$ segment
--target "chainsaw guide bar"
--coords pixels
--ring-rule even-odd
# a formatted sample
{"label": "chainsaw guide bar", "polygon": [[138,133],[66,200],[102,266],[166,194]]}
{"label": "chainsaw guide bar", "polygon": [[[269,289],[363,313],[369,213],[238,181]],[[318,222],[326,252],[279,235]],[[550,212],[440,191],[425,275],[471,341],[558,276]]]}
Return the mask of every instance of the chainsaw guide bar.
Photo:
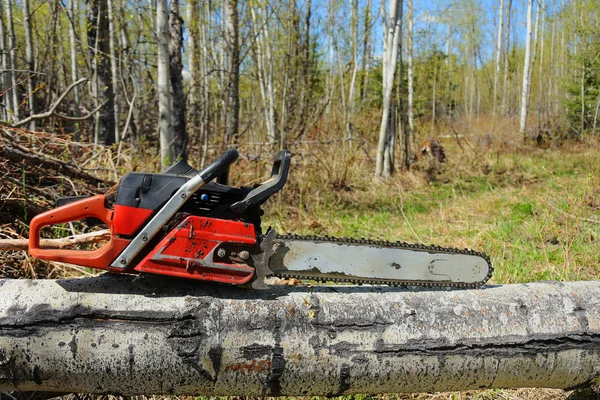
{"label": "chainsaw guide bar", "polygon": [[[488,256],[475,251],[407,243],[319,236],[279,235],[271,228],[263,236],[261,222],[263,212],[262,205],[286,184],[292,154],[285,149],[276,154],[270,178],[257,186],[236,188],[211,181],[225,174],[238,157],[238,151],[231,149],[199,172],[181,160],[162,173],[131,172],[122,177],[114,194],[59,199],[60,207],[41,214],[32,219],[30,226],[29,253],[36,258],[107,270],[113,273],[158,275],[266,289],[264,278],[271,276],[326,282],[414,287],[467,289],[481,287],[492,277],[493,268]],[[40,234],[44,226],[68,223],[82,220],[88,225],[103,223],[111,230],[111,240],[99,249],[87,250],[46,249],[40,247]]]}
{"label": "chainsaw guide bar", "polygon": [[[345,238],[338,238],[330,236],[302,236],[289,233],[285,235],[277,235],[274,240],[275,247],[281,246],[281,243],[302,243],[313,244],[326,243],[341,247],[342,253],[352,247],[363,252],[365,248],[378,249],[392,249],[398,252],[422,253],[428,255],[441,256],[446,255],[463,256],[472,261],[476,260],[484,275],[480,281],[463,282],[438,280],[434,281],[401,279],[401,273],[397,273],[398,278],[390,279],[374,277],[364,277],[353,275],[352,265],[340,265],[340,270],[347,270],[343,272],[323,272],[316,268],[310,268],[310,261],[304,264],[307,268],[300,270],[274,270],[272,276],[284,279],[312,280],[324,283],[329,282],[414,287],[441,288],[470,289],[482,287],[492,276],[493,272],[492,263],[487,254],[467,249],[449,248],[433,245],[411,244],[399,241],[395,242],[376,240]],[[278,260],[277,256],[272,256],[271,269],[275,269],[279,266],[274,265],[273,261]],[[373,268],[380,271],[386,266],[374,264]],[[394,265],[398,271],[402,270],[401,265]],[[312,254],[317,256],[321,253],[316,252]],[[332,259],[330,253],[328,259]],[[450,265],[455,267],[459,265]]]}

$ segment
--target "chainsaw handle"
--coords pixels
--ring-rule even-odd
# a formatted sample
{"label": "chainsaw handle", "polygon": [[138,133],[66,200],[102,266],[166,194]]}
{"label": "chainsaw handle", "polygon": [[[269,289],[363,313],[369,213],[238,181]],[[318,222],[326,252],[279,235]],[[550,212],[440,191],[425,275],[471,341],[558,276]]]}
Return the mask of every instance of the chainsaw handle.
{"label": "chainsaw handle", "polygon": [[238,151],[234,149],[227,150],[216,160],[199,173],[202,180],[206,183],[208,183],[227,170],[231,164],[237,160],[239,155]]}
{"label": "chainsaw handle", "polygon": [[287,150],[281,150],[276,154],[271,172],[270,178],[249,192],[244,199],[231,205],[230,209],[234,212],[239,213],[243,213],[249,208],[255,205],[259,205],[263,203],[271,196],[283,188],[287,180],[291,157],[291,152]]}
{"label": "chainsaw handle", "polygon": [[[113,228],[112,223],[113,211],[105,207],[105,195],[99,195],[73,202],[38,215],[32,219],[30,224],[29,253],[39,259],[63,262],[82,266],[106,269],[110,263],[121,251],[129,241],[125,239],[113,238],[112,234]],[[42,228],[46,226],[80,220],[86,218],[95,218],[100,220],[111,229],[111,241],[99,249],[87,251],[83,250],[45,249],[40,248],[40,235]]]}

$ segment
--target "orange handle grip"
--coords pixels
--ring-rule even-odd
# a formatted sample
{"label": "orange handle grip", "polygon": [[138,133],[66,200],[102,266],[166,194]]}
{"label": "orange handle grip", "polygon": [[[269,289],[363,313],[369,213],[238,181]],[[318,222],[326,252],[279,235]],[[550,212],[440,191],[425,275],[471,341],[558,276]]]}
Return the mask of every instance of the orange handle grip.
{"label": "orange handle grip", "polygon": [[[33,218],[30,224],[29,253],[39,259],[55,261],[102,269],[106,269],[128,244],[129,240],[112,236],[113,230],[112,221],[113,211],[104,207],[105,195],[100,195],[80,200],[43,213]],[[87,250],[40,249],[40,233],[43,226],[75,221],[90,217],[99,219],[108,226],[111,231],[111,238],[109,242],[97,250]]]}

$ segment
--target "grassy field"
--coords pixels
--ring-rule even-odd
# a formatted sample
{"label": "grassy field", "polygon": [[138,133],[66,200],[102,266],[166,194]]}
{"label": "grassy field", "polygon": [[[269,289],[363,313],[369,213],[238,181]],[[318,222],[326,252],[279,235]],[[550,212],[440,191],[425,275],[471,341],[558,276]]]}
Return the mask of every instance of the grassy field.
{"label": "grassy field", "polygon": [[445,144],[449,160],[432,179],[421,167],[430,161],[424,159],[411,171],[398,174],[388,180],[376,181],[364,172],[373,170],[368,160],[355,161],[342,184],[338,177],[322,173],[316,179],[320,161],[312,160],[304,154],[290,174],[290,184],[276,201],[267,204],[265,223],[282,232],[358,237],[441,245],[485,251],[491,256],[495,267],[493,283],[509,283],[546,280],[577,280],[598,279],[600,227],[600,168],[598,143],[574,144],[553,149],[541,149],[529,146],[520,146],[500,149],[463,152],[451,141]]}

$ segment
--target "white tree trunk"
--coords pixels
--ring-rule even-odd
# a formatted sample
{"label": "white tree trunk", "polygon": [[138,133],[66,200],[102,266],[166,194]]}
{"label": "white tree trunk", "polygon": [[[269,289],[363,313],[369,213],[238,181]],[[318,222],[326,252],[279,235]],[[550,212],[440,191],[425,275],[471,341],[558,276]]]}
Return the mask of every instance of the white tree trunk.
{"label": "white tree trunk", "polygon": [[[271,146],[278,142],[278,138],[275,117],[275,98],[273,84],[273,65],[270,42],[268,12],[268,4],[254,6],[250,4],[250,8],[256,40],[257,64],[257,72],[260,87],[264,113],[265,122],[267,129],[267,140]],[[258,12],[254,9],[258,9]]]}
{"label": "white tree trunk", "polygon": [[[76,82],[78,79],[77,50],[77,44],[75,32],[75,26],[76,22],[75,15],[75,10],[79,8],[76,5],[77,0],[68,0],[69,29],[70,50],[71,66],[71,78],[72,82]],[[80,99],[79,88],[77,85],[73,90],[73,116],[78,117],[80,116]],[[80,132],[76,132],[77,138],[79,133]]]}
{"label": "white tree trunk", "polygon": [[158,48],[158,72],[157,85],[158,89],[160,146],[161,163],[164,169],[174,162],[173,142],[174,138],[172,126],[172,101],[171,97],[169,43],[168,8],[166,0],[157,0],[157,14],[156,25]]}
{"label": "white tree trunk", "polygon": [[11,94],[13,122],[17,122],[20,118],[19,105],[20,105],[18,93],[18,85],[16,73],[16,69],[18,68],[16,61],[16,44],[13,17],[13,8],[11,0],[5,0],[5,10],[7,19],[8,37],[8,51],[10,63],[10,76]]}
{"label": "white tree trunk", "polygon": [[[33,51],[33,44],[31,20],[31,14],[29,4],[29,0],[22,0],[23,8],[23,24],[25,36],[26,52],[26,59],[28,72],[27,73],[28,78],[27,79],[28,97],[27,101],[29,105],[30,115],[35,115],[37,111],[35,99],[35,63]],[[36,121],[32,120],[29,125],[29,129],[32,131],[36,131]]]}
{"label": "white tree trunk", "polygon": [[527,15],[526,49],[524,62],[523,79],[521,102],[520,123],[520,135],[525,139],[526,131],[526,122],[528,110],[529,94],[530,88],[531,74],[530,74],[532,54],[532,24],[533,0],[528,0]]}
{"label": "white tree trunk", "polygon": [[[9,89],[11,86],[9,73],[2,73],[2,100],[5,106],[6,107],[1,107],[1,119],[5,121],[9,121],[9,117],[13,107]],[[9,69],[8,50],[6,46],[5,39],[4,23],[2,18],[0,21],[0,42],[1,66],[3,71],[8,71]],[[0,2],[0,15],[4,15],[2,10],[3,6],[2,0]]]}
{"label": "white tree trunk", "polygon": [[504,22],[504,0],[500,0],[498,23],[497,38],[495,56],[494,82],[493,93],[493,115],[496,116],[497,112],[497,91],[500,72],[500,59],[502,52],[502,41]]}
{"label": "white tree trunk", "polygon": [[407,56],[407,79],[408,99],[407,104],[408,134],[407,138],[411,143],[414,139],[414,73],[413,50],[414,11],[413,4],[413,0],[407,0],[407,48],[406,52]]}
{"label": "white tree trunk", "polygon": [[398,55],[400,39],[402,32],[402,0],[390,0],[389,5],[389,17],[385,10],[385,3],[382,2],[381,7],[384,25],[383,83],[383,109],[378,144],[375,175],[379,177],[384,176],[384,161],[386,146],[386,142],[388,138],[389,120],[392,97],[392,93]]}
{"label": "white tree trunk", "polygon": [[352,73],[348,97],[348,109],[346,125],[347,139],[352,139],[353,123],[354,115],[356,111],[356,80],[359,67],[358,56],[358,42],[359,38],[358,29],[358,0],[353,0],[351,7],[351,26],[352,36],[351,40],[352,66]]}
{"label": "white tree trunk", "polygon": [[506,23],[505,32],[504,31],[505,36],[504,63],[503,83],[502,98],[502,112],[505,116],[508,112],[508,87],[509,65],[510,38],[511,11],[512,5],[512,0],[508,0]]}
{"label": "white tree trunk", "polygon": [[379,287],[278,287],[261,292],[220,285],[200,285],[160,278],[160,290],[154,295],[134,287],[129,276],[106,275],[100,277],[70,280],[2,280],[0,303],[0,391],[32,391],[135,394],[268,396],[313,395],[339,396],[356,393],[405,393],[494,388],[545,387],[570,388],[600,384],[600,286],[599,282],[541,283],[487,287],[482,290],[426,291],[411,292],[395,288]]}
{"label": "white tree trunk", "polygon": [[118,67],[116,49],[116,43],[115,32],[116,32],[113,0],[107,0],[107,8],[109,27],[109,46],[112,84],[114,95],[114,120],[115,128],[114,126],[115,143],[118,143],[120,139],[120,119],[119,98],[118,94],[119,92]]}

